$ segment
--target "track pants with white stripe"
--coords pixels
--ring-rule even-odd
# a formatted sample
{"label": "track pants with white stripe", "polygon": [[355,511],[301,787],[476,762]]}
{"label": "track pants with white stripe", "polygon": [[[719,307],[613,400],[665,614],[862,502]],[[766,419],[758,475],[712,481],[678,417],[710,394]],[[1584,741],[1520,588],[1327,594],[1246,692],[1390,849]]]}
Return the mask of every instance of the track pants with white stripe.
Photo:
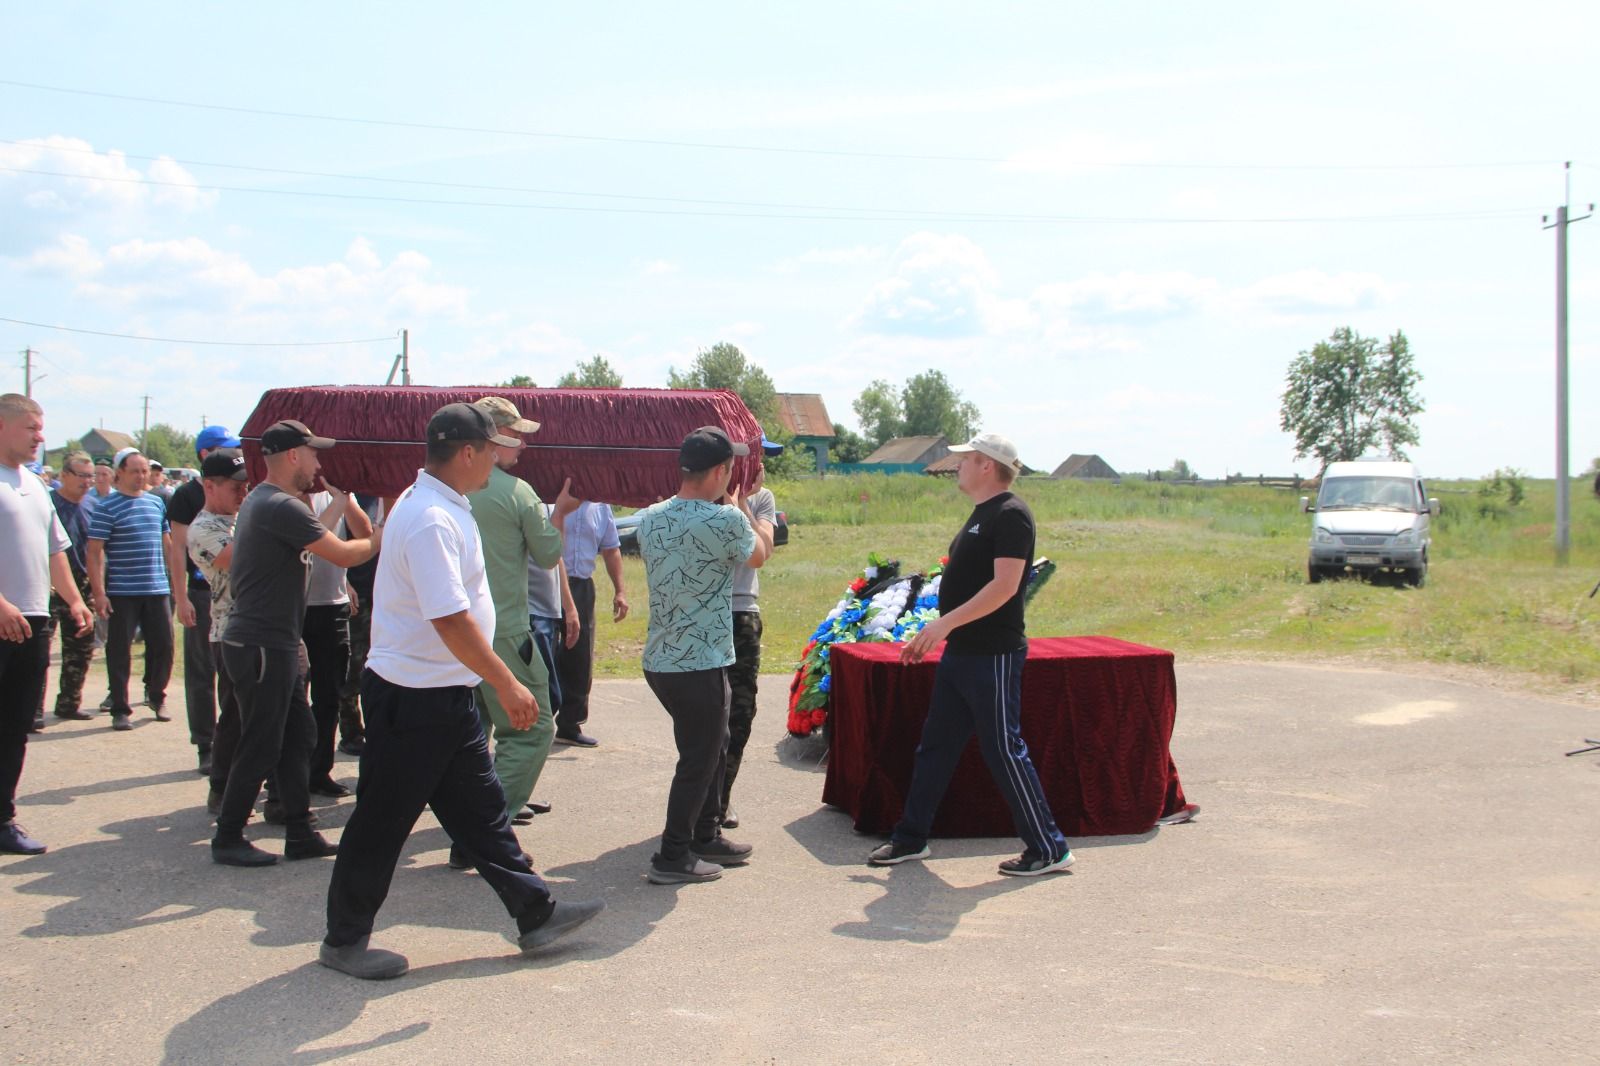
{"label": "track pants with white stripe", "polygon": [[893,831],[894,841],[921,848],[926,842],[934,817],[969,738],[976,733],[980,751],[1009,808],[1027,853],[1053,860],[1067,853],[1068,844],[1056,824],[1020,731],[1021,679],[1026,647],[1003,654],[961,654],[946,650],[938,664],[930,707],[915,759],[913,777],[900,822]]}

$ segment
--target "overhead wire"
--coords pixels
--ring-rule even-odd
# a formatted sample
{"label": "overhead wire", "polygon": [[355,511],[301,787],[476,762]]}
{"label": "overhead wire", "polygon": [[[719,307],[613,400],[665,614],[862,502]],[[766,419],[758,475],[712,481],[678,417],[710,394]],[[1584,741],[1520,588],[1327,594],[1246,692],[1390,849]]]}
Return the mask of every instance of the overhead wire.
{"label": "overhead wire", "polygon": [[1516,217],[1539,208],[1515,207],[1404,214],[1221,217],[1013,215],[976,212],[964,214],[887,214],[879,216],[685,210],[408,197],[169,181],[149,178],[78,174],[29,168],[0,166],[0,173],[27,174],[64,179],[142,185],[200,191],[213,191],[350,201],[583,213],[808,221],[919,222],[937,221],[975,223],[986,222],[1044,224],[1274,224],[1450,221]]}
{"label": "overhead wire", "polygon": [[[51,85],[11,79],[0,79],[0,86],[164,106],[309,121],[543,139],[711,150],[887,160],[1000,164],[1017,162],[1016,157],[941,153],[907,153],[617,136],[358,117],[208,103]],[[1074,166],[1130,169],[1374,171],[1509,168],[1559,165],[1559,160],[1504,160],[1486,161],[1347,163],[1327,164],[1158,161],[1085,161],[1074,161]]]}
{"label": "overhead wire", "polygon": [[369,344],[392,341],[396,339],[398,333],[383,337],[320,341],[283,341],[273,342],[187,339],[114,332],[57,325],[0,316],[0,322],[72,333],[124,339],[162,343],[235,347],[278,348],[283,347],[318,347]]}

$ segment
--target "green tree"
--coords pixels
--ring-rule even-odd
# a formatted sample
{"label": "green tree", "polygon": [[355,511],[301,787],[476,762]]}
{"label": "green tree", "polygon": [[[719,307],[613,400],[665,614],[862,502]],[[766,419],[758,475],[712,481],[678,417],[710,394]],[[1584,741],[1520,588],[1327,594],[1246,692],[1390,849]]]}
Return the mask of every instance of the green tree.
{"label": "green tree", "polygon": [[537,388],[536,384],[531,376],[524,374],[517,374],[510,379],[501,383],[495,387],[520,388]]}
{"label": "green tree", "polygon": [[785,480],[813,475],[816,470],[815,455],[810,447],[795,447],[792,435],[782,430],[767,433],[769,440],[785,446],[783,452],[776,456],[763,456],[763,463],[768,480]]}
{"label": "green tree", "polygon": [[683,374],[669,367],[669,389],[726,389],[737,393],[771,437],[771,431],[776,429],[776,390],[770,376],[761,368],[748,360],[740,348],[725,342],[720,342],[697,353],[693,366]]}
{"label": "green tree", "polygon": [[907,436],[936,435],[942,434],[952,442],[964,442],[974,435],[981,417],[975,405],[965,400],[940,371],[930,370],[909,378],[901,392],[903,418],[901,432]]}
{"label": "green tree", "polygon": [[877,379],[867,386],[851,405],[869,446],[868,453],[901,433],[903,419],[899,391],[885,379]]}
{"label": "green tree", "polygon": [[620,388],[622,384],[622,377],[601,354],[596,354],[592,359],[578,362],[576,370],[564,374],[558,381],[558,388]]}
{"label": "green tree", "polygon": [[1280,427],[1295,436],[1296,458],[1314,455],[1324,464],[1357,459],[1379,444],[1391,458],[1405,459],[1404,447],[1420,441],[1413,418],[1425,409],[1416,389],[1421,380],[1404,334],[1397,330],[1381,348],[1378,339],[1361,336],[1348,327],[1341,327],[1309,352],[1302,352],[1290,365],[1280,411]]}
{"label": "green tree", "polygon": [[169,468],[193,466],[195,461],[194,436],[168,424],[156,423],[136,436],[136,442],[141,453]]}
{"label": "green tree", "polygon": [[841,423],[834,423],[833,430],[836,439],[829,449],[831,461],[837,463],[852,463],[861,462],[872,449],[868,441],[860,435],[848,429]]}

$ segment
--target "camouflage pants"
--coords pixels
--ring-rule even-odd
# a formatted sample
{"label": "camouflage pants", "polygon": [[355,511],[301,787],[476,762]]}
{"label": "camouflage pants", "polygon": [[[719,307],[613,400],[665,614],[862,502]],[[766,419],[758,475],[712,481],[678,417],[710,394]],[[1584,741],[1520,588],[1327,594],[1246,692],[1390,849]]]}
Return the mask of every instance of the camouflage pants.
{"label": "camouflage pants", "polygon": [[[82,635],[78,635],[67,604],[60,596],[52,592],[50,599],[50,615],[47,624],[47,646],[53,642],[55,634],[59,629],[62,644],[60,684],[55,706],[57,715],[77,711],[80,707],[85,679],[93,657],[95,646],[95,634],[93,629]],[[91,602],[87,575],[73,575],[83,601]],[[45,690],[48,680],[46,676],[46,684],[40,687],[38,715],[43,715]]]}
{"label": "camouflage pants", "polygon": [[757,708],[756,704],[761,655],[762,621],[758,611],[736,611],[732,614],[736,662],[727,672],[730,687],[729,740],[722,793],[721,814],[728,810],[732,787],[748,742]]}
{"label": "camouflage pants", "polygon": [[372,597],[370,591],[359,598],[359,610],[351,614],[349,620],[349,659],[346,676],[339,688],[339,736],[342,741],[359,740],[365,736],[360,699],[361,680],[371,643]]}

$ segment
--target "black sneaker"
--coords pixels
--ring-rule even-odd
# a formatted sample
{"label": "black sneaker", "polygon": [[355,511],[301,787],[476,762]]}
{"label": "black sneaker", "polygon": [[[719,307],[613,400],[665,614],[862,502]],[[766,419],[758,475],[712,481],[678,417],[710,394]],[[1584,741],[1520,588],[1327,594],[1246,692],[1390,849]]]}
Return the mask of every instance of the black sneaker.
{"label": "black sneaker", "polygon": [[59,708],[53,712],[55,717],[67,720],[75,720],[80,721],[93,719],[94,715],[83,711],[81,708],[73,708],[63,709]]}
{"label": "black sneaker", "polygon": [[348,755],[359,757],[364,752],[364,738],[356,737],[341,740],[338,745],[338,750]]}
{"label": "black sneaker", "polygon": [[307,835],[285,840],[284,859],[291,861],[336,856],[339,845],[329,842],[317,831],[310,831]]}
{"label": "black sneaker", "polygon": [[345,798],[352,794],[349,788],[335,781],[331,777],[310,783],[309,792],[314,795],[335,798]]}
{"label": "black sneaker", "polygon": [[129,731],[133,729],[131,722],[131,713],[114,713],[112,715],[112,729],[115,731]]}
{"label": "black sneaker", "polygon": [[730,808],[721,816],[720,823],[723,828],[733,829],[739,827],[740,820],[736,812]]}
{"label": "black sneaker", "polygon": [[596,747],[599,743],[597,739],[580,731],[569,734],[557,733],[554,738],[554,743],[558,745],[571,746],[586,748]]}
{"label": "black sneaker", "polygon": [[29,835],[25,829],[13,820],[0,824],[0,852],[12,854],[35,855],[44,853],[47,849],[46,845]]}
{"label": "black sneaker", "polygon": [[909,861],[926,859],[930,854],[930,850],[925,844],[919,847],[897,842],[892,840],[874,849],[869,855],[868,861],[870,865],[883,866],[894,865]]}
{"label": "black sneaker", "polygon": [[1005,860],[999,864],[998,871],[1004,875],[1029,877],[1064,871],[1076,862],[1074,856],[1069,850],[1058,859],[1048,860],[1041,856],[1027,852],[1014,859]]}
{"label": "black sneaker", "polygon": [[572,903],[560,901],[555,902],[549,915],[540,924],[525,931],[519,931],[517,942],[524,954],[534,951],[547,945],[578,928],[605,909],[604,900],[594,899]]}
{"label": "black sneaker", "polygon": [[694,855],[709,862],[725,866],[742,864],[749,861],[753,851],[753,845],[733,842],[720,834],[708,841],[694,842],[691,846],[691,850]]}
{"label": "black sneaker", "polygon": [[147,704],[157,722],[172,722],[172,717],[166,712],[164,702],[147,702]]}
{"label": "black sneaker", "polygon": [[241,839],[225,841],[220,839],[214,839],[211,844],[211,852],[214,863],[224,865],[244,867],[258,867],[277,864],[278,856],[258,848],[248,841]]}
{"label": "black sneaker", "polygon": [[42,713],[33,717],[29,730],[30,733],[37,734],[42,733],[45,728],[45,720]]}

